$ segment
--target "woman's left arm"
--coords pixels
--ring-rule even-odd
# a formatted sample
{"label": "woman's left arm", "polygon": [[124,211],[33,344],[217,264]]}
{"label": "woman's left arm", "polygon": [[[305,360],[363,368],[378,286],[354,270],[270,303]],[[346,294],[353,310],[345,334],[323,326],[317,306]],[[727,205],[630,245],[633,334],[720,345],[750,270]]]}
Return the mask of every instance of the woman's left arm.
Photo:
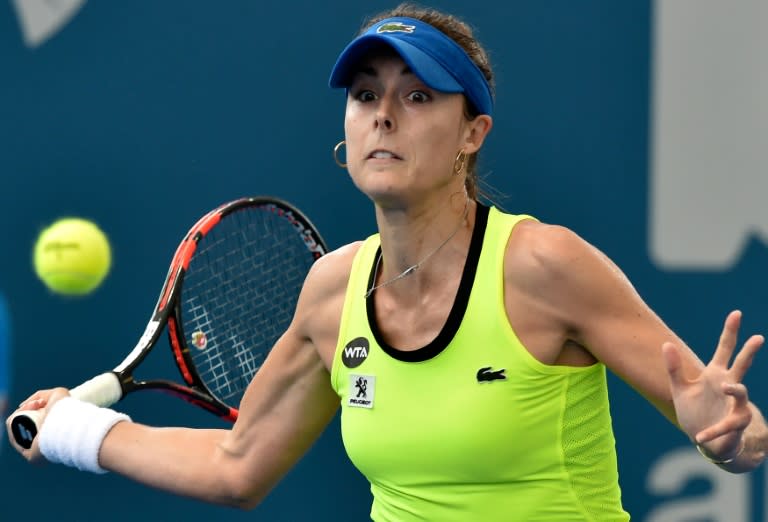
{"label": "woman's left arm", "polygon": [[649,308],[620,269],[601,252],[567,228],[548,226],[545,254],[549,284],[544,284],[548,297],[568,318],[572,338],[651,402],[692,440],[707,459],[732,472],[750,471],[762,463],[768,448],[768,429],[764,417],[750,400],[743,379],[764,341],[763,335],[752,335],[738,348],[738,337],[742,313],[736,310],[728,315],[712,359],[706,364]]}

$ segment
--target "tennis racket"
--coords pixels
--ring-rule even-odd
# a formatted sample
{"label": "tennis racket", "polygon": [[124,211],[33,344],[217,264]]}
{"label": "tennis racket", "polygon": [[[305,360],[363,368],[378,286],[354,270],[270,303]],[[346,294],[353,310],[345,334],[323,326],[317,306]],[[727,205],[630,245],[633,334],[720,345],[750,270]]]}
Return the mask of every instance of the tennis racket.
{"label": "tennis racket", "polygon": [[[107,408],[134,391],[153,389],[171,393],[224,419],[234,422],[239,414],[237,408],[247,386],[274,344],[290,323],[302,284],[312,264],[327,251],[326,245],[312,223],[299,210],[283,200],[269,197],[250,197],[229,202],[207,213],[189,230],[176,251],[150,320],[136,345],[118,366],[89,380],[70,390],[71,396]],[[174,359],[184,383],[165,380],[138,380],[133,373],[156,345],[165,328]],[[38,411],[24,411],[11,418],[11,431],[15,440],[22,448],[29,448],[38,432]]]}

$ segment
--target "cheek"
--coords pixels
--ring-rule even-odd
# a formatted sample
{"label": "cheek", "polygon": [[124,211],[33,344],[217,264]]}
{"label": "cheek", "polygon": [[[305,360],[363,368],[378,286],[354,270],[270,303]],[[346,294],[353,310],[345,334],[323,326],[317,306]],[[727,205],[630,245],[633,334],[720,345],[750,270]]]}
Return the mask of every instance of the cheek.
{"label": "cheek", "polygon": [[363,114],[358,105],[360,104],[348,103],[345,110],[344,123],[345,131],[348,133],[360,128],[362,118]]}
{"label": "cheek", "polygon": [[357,162],[362,154],[361,149],[362,145],[361,140],[355,138],[354,132],[350,133],[348,130],[345,135],[345,143],[344,152],[346,156],[346,162],[351,165]]}
{"label": "cheek", "polygon": [[344,126],[345,134],[349,135],[351,133],[360,125],[358,121],[359,117],[358,112],[348,106],[345,112],[344,122]]}
{"label": "cheek", "polygon": [[360,149],[363,145],[363,140],[361,136],[361,128],[359,120],[353,115],[348,114],[345,119],[344,130],[344,138],[346,141],[345,153],[349,163],[355,160],[354,159],[359,157],[361,153]]}
{"label": "cheek", "polygon": [[442,133],[428,131],[420,134],[419,139],[413,138],[410,143],[420,143],[418,149],[420,159],[433,167],[443,168],[446,165],[452,165],[453,159],[457,153],[455,136]]}

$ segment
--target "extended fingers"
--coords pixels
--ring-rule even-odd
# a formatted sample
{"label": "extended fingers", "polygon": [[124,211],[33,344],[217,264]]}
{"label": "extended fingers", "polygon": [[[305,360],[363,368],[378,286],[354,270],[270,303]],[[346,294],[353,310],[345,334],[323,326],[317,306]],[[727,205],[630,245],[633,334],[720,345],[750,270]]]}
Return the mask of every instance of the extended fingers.
{"label": "extended fingers", "polygon": [[734,382],[741,382],[743,379],[746,373],[751,366],[755,356],[765,342],[765,338],[761,335],[753,335],[745,342],[742,348],[736,356],[731,369]]}
{"label": "extended fingers", "polygon": [[733,354],[734,349],[736,345],[742,315],[740,311],[736,310],[729,313],[726,318],[719,342],[712,359],[712,363],[723,368],[727,368]]}

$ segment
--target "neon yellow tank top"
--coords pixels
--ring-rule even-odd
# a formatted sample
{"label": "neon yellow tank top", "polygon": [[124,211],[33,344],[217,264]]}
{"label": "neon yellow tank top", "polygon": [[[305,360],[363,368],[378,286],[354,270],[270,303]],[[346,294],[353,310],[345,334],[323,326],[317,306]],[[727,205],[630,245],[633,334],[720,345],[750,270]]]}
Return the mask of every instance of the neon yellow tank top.
{"label": "neon yellow tank top", "polygon": [[506,318],[502,285],[504,252],[511,230],[524,216],[511,216],[478,204],[475,230],[455,303],[442,330],[430,344],[415,351],[400,351],[384,343],[373,316],[373,300],[363,298],[372,281],[375,261],[380,252],[378,234],[366,239],[354,260],[343,309],[339,340],[332,368],[332,383],[342,402],[342,438],[349,457],[370,482],[373,499],[371,518],[378,522],[525,521],[629,521],[621,503],[614,441],[609,410],[605,368],[601,363],[585,368],[545,365],[534,359],[521,343]]}

